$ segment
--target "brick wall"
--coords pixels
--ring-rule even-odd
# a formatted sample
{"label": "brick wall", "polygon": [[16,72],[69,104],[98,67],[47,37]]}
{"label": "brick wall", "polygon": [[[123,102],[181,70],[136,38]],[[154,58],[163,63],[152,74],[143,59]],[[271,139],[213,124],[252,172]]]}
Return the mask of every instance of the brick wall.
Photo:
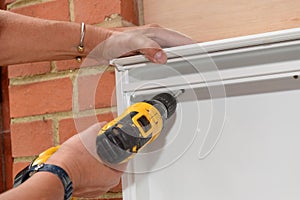
{"label": "brick wall", "polygon": [[[8,184],[11,186],[12,177],[32,160],[34,155],[38,154],[49,147],[60,144],[73,135],[77,133],[72,112],[72,100],[74,81],[80,65],[74,60],[67,60],[63,61],[49,61],[8,66],[10,122],[11,138],[11,149],[13,161],[11,177],[8,173]],[[9,0],[5,1],[7,10],[25,15],[48,19],[78,22],[83,22],[100,26],[121,26],[125,21],[138,24],[137,10],[136,5],[134,0],[39,0],[23,0],[19,1]],[[95,106],[96,104],[95,112],[99,121],[108,121],[112,119],[116,111],[116,107],[112,100],[114,95],[115,79],[113,67],[99,66],[99,69],[106,69],[101,78],[102,83],[96,88]],[[122,199],[121,188],[120,184],[115,188],[98,199]],[[85,126],[89,125],[92,115],[87,106],[79,118]]]}

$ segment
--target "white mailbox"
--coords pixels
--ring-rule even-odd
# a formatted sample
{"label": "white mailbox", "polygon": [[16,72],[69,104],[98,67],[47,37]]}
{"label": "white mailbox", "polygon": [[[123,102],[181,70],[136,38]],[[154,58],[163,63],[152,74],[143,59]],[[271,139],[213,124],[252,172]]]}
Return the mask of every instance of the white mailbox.
{"label": "white mailbox", "polygon": [[180,89],[184,89],[185,93],[178,97],[178,105],[176,113],[167,123],[163,131],[156,141],[148,146],[130,162],[127,171],[123,177],[123,200],[179,200],[188,199],[223,200],[300,200],[300,85],[300,28],[281,31],[178,47],[166,49],[168,56],[168,62],[164,65],[153,64],[145,60],[143,56],[136,56],[114,60],[113,63],[116,67],[117,93],[118,112],[120,113],[133,102],[147,99],[161,92],[175,92]]}

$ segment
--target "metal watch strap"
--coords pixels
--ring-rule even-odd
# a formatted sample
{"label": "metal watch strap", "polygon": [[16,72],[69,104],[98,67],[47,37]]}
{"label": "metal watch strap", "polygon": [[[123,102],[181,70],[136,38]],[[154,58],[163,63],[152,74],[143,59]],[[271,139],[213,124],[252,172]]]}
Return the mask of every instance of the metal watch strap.
{"label": "metal watch strap", "polygon": [[66,200],[70,200],[73,192],[72,182],[69,177],[65,170],[58,166],[50,164],[46,164],[42,163],[43,164],[36,165],[31,167],[29,176],[32,176],[34,173],[39,172],[50,172],[58,176],[60,179],[64,187],[65,194],[64,195],[64,199]]}

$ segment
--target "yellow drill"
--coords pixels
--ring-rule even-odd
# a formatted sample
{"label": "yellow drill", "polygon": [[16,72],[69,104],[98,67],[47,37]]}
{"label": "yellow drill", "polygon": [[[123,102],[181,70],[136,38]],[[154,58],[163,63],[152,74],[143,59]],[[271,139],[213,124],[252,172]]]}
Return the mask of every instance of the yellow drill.
{"label": "yellow drill", "polygon": [[[166,119],[170,118],[176,111],[177,103],[176,99],[178,95],[185,91],[181,90],[175,94],[165,93],[161,93],[155,96],[151,99],[136,103],[127,108],[120,116],[103,126],[97,136],[96,141],[97,153],[101,160],[109,164],[117,164],[125,162],[132,158],[135,154],[148,144],[155,140],[158,137],[162,130]],[[59,146],[55,146],[48,149],[35,158],[32,163],[16,175],[14,182],[14,186],[18,186],[28,178],[23,176],[30,176],[28,170],[45,162],[46,162],[49,157],[58,150]]]}
{"label": "yellow drill", "polygon": [[162,93],[155,96],[151,99],[133,104],[118,117],[104,126],[99,133],[96,140],[97,152],[102,161],[111,164],[117,164],[128,161],[132,157],[145,146],[156,139],[162,130],[166,119],[172,116],[176,109],[177,105],[176,97],[183,91],[179,91],[175,96],[168,93]]}

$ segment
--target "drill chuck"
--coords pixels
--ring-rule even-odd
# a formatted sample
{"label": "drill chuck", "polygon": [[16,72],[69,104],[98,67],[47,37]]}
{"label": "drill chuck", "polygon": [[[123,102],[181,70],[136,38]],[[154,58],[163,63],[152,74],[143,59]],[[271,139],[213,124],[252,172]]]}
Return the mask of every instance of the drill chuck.
{"label": "drill chuck", "polygon": [[166,109],[166,119],[168,119],[174,114],[176,110],[177,104],[176,98],[172,95],[168,93],[162,93],[160,94],[159,94],[153,97],[152,99],[158,101],[164,105]]}

